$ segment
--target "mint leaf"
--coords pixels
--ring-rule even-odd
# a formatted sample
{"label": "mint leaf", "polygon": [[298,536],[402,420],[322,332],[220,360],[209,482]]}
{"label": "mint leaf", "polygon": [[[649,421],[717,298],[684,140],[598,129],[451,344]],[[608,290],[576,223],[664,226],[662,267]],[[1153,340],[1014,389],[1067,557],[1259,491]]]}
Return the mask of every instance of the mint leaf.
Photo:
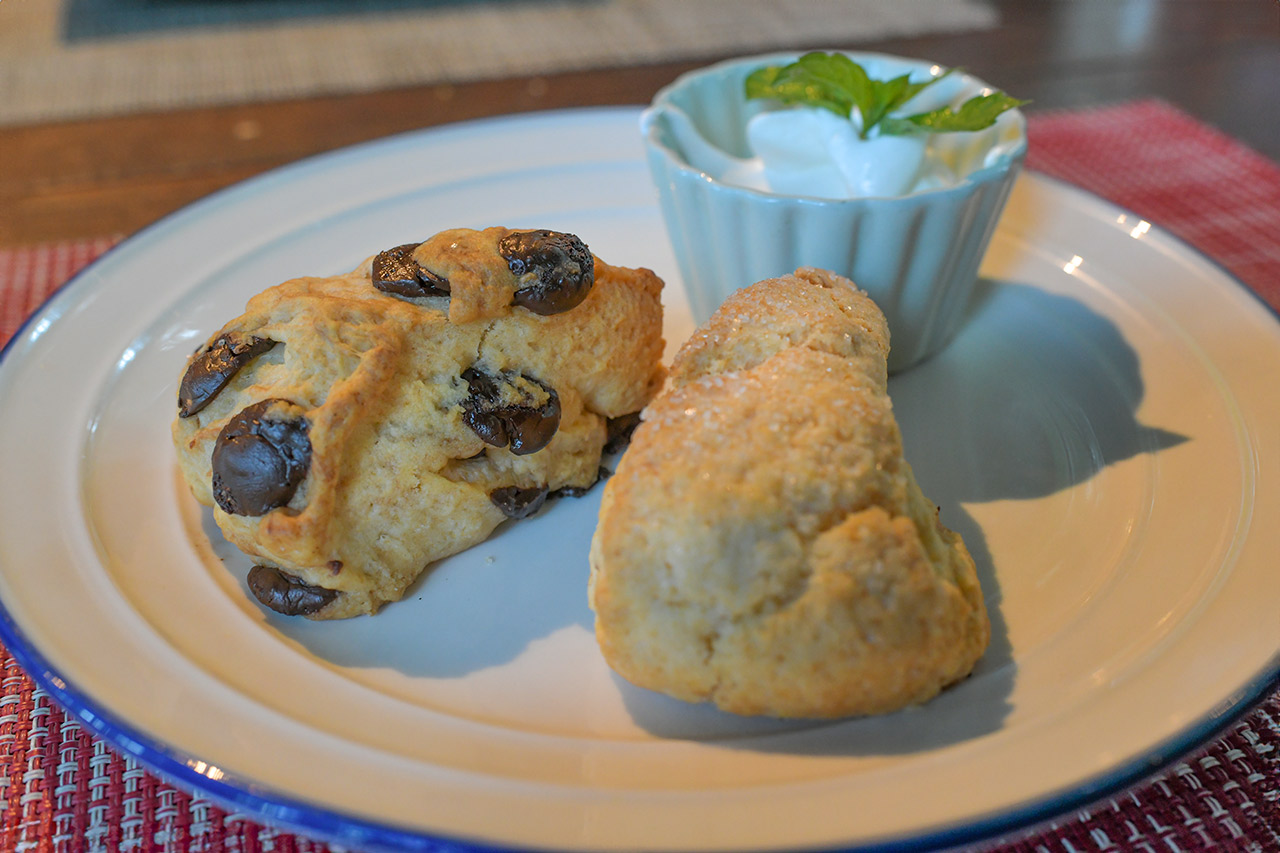
{"label": "mint leaf", "polygon": [[805,55],[788,66],[766,66],[751,73],[745,83],[746,98],[769,98],[788,105],[801,105],[825,108],[847,119],[853,106],[872,103],[871,83],[862,68],[843,55],[814,52]]}
{"label": "mint leaf", "polygon": [[744,84],[747,99],[764,98],[772,99],[788,105],[801,105],[825,108],[843,117],[848,116],[852,101],[844,94],[809,78],[803,74],[797,74],[777,65],[758,69],[750,74]]}
{"label": "mint leaf", "polygon": [[1008,110],[1019,106],[1028,102],[1007,96],[1004,92],[994,92],[990,94],[976,96],[963,103],[959,109],[954,111],[949,107],[929,112],[906,117],[903,121],[920,128],[936,132],[977,131],[990,127],[999,115]]}
{"label": "mint leaf", "polygon": [[819,52],[812,52],[803,56],[788,68],[791,75],[807,80],[836,96],[844,107],[842,116],[848,118],[852,108],[856,106],[861,110],[875,100],[874,83],[862,67],[842,54],[827,54]]}
{"label": "mint leaf", "polygon": [[906,101],[909,84],[908,74],[883,82],[875,81],[874,94],[874,100],[870,108],[862,111],[862,125],[860,136],[865,139],[869,130],[881,122],[889,112],[896,108]]}
{"label": "mint leaf", "polygon": [[908,84],[906,95],[900,103],[905,103],[925,88],[946,78],[957,70],[954,68],[948,68],[940,74],[919,82]]}
{"label": "mint leaf", "polygon": [[990,126],[1002,112],[1027,103],[999,92],[972,98],[956,110],[945,108],[902,118],[888,116],[925,88],[952,73],[953,68],[936,77],[912,83],[907,74],[885,81],[871,79],[863,68],[844,54],[812,52],[785,66],[767,66],[755,70],[746,79],[744,88],[747,99],[773,99],[783,104],[824,108],[847,119],[855,106],[861,117],[860,137],[865,139],[873,128],[879,126],[882,133],[898,135],[922,131],[941,132],[980,130]]}

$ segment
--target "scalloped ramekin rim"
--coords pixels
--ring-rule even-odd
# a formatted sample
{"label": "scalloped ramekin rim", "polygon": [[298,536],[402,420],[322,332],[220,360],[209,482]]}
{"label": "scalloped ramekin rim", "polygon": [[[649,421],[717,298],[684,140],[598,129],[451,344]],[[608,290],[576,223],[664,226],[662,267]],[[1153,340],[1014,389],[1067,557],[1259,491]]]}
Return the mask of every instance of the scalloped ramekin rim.
{"label": "scalloped ramekin rim", "polygon": [[[682,156],[658,138],[657,126],[660,117],[669,109],[678,109],[671,101],[672,93],[685,87],[693,80],[711,77],[745,65],[760,65],[792,61],[810,51],[784,51],[727,59],[686,72],[659,90],[648,107],[642,111],[639,123],[644,144],[657,150],[680,172],[699,177],[722,191],[771,202],[793,202],[806,205],[835,206],[897,202],[902,200],[962,193],[979,184],[1000,180],[1009,170],[1024,161],[1027,149],[1025,114],[1018,107],[1007,111],[1016,117],[1020,134],[1015,147],[997,163],[974,170],[952,185],[924,188],[900,195],[883,195],[836,199],[765,191],[724,182],[693,166]],[[911,57],[875,52],[851,51],[837,51],[857,61],[871,59],[925,68],[940,67],[939,63]],[[957,68],[962,77],[986,89],[995,90],[988,82]]]}

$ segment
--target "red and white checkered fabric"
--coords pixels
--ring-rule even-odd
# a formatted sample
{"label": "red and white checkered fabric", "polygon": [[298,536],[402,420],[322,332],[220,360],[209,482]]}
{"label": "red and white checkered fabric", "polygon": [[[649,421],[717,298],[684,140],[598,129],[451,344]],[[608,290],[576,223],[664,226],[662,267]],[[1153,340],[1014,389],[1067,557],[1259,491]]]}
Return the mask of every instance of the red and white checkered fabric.
{"label": "red and white checkered fabric", "polygon": [[[1099,109],[1034,115],[1031,120],[1028,166],[1084,187],[1173,232],[1226,267],[1280,311],[1280,166],[1161,102],[1143,101]],[[0,817],[0,851],[79,853],[83,851],[272,851],[315,853],[339,849],[263,826],[168,785],[92,736],[54,704],[0,647],[0,783],[4,804]],[[1135,851],[1162,853],[1211,849],[1252,853],[1280,853],[1280,696],[1279,692],[1198,751],[1127,792],[982,850],[1004,853],[1071,853]],[[23,321],[57,286],[116,241],[109,239],[0,250],[0,342],[8,339]]]}
{"label": "red and white checkered fabric", "polygon": [[1140,101],[1113,107],[1035,115],[1029,123],[1028,167],[1056,176],[1117,203],[1182,238],[1228,269],[1275,308],[1280,309],[1280,174],[1276,163],[1161,101]]}

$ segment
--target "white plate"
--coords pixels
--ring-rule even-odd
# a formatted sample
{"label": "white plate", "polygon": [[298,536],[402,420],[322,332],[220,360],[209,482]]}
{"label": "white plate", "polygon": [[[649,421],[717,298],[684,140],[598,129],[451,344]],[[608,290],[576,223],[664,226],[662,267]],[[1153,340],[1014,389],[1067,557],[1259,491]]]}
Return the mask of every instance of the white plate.
{"label": "white plate", "polygon": [[318,624],[268,615],[245,593],[246,560],[228,547],[177,481],[168,431],[184,356],[260,289],[296,275],[342,272],[373,252],[454,226],[535,226],[575,231],[610,263],[651,266],[668,280],[668,338],[673,348],[689,332],[688,314],[642,160],[634,110],[591,110],[502,119],[411,134],[303,162],[211,197],[133,238],[84,271],[16,336],[0,364],[0,585],[4,643],[55,696],[100,733],[163,774],[259,818],[368,847],[425,848],[440,838],[485,844],[583,850],[745,849],[955,842],[1002,832],[1081,804],[1135,780],[1200,742],[1275,686],[1280,665],[1279,481],[1261,474],[1280,465],[1280,392],[1271,376],[1280,360],[1280,324],[1250,293],[1206,260],[1130,214],[1033,174],[1021,180],[983,270],[989,280],[961,337],[940,356],[891,383],[908,451],[926,491],[975,552],[995,628],[992,645],[972,677],[923,708],[884,717],[819,724],[739,719],[634,689],[611,674],[596,651],[585,596],[586,554],[600,490],[503,529],[486,544],[444,562],[378,617]]}

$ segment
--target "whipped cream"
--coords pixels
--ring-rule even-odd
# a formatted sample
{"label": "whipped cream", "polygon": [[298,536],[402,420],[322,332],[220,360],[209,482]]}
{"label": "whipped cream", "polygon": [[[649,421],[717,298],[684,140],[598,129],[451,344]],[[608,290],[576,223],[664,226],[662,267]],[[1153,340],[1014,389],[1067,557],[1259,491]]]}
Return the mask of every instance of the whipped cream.
{"label": "whipped cream", "polygon": [[[904,195],[915,190],[922,178],[940,179],[932,165],[926,168],[926,140],[920,135],[873,135],[860,140],[856,124],[825,109],[802,107],[761,113],[748,121],[747,140],[756,157],[748,159],[749,166],[742,170],[743,185],[770,192],[824,198],[849,198]],[[723,179],[736,183],[738,175],[725,175]]]}
{"label": "whipped cream", "polygon": [[[877,126],[863,139],[858,135],[862,120],[856,109],[846,118],[822,108],[803,106],[754,110],[747,104],[742,113],[749,117],[743,130],[748,157],[736,156],[707,140],[690,117],[677,107],[666,108],[667,124],[688,164],[720,182],[775,194],[831,199],[899,196],[961,184],[970,173],[1008,158],[1023,142],[1022,118],[1013,111],[1001,115],[994,126],[981,131],[949,133],[880,134]],[[923,90],[891,115],[904,116],[929,111],[950,104],[955,106],[977,93],[957,76],[944,79]]]}

